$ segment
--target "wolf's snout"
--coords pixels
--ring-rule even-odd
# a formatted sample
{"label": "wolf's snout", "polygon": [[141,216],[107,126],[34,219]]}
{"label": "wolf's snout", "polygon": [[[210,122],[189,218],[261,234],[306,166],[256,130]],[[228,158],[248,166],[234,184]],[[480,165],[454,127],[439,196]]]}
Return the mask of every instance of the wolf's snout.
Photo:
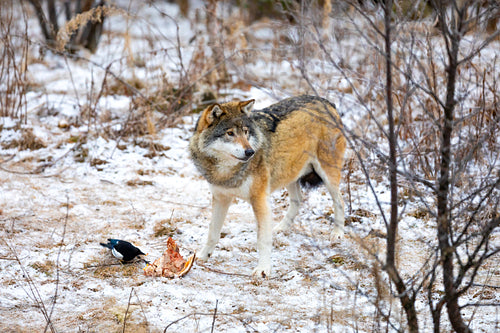
{"label": "wolf's snout", "polygon": [[246,149],[245,152],[244,151],[246,157],[248,158],[252,157],[255,153],[255,151],[254,150],[249,148],[250,149]]}

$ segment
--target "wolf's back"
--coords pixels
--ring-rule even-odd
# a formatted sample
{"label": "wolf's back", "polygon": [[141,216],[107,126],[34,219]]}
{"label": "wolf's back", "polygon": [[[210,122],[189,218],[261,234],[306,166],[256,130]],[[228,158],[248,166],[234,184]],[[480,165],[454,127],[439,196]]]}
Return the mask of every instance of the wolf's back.
{"label": "wolf's back", "polygon": [[326,99],[320,97],[308,95],[300,95],[302,96],[293,97],[283,100],[264,109],[252,112],[252,118],[266,129],[272,132],[275,132],[279,122],[287,118],[295,111],[301,111],[310,112],[311,115],[318,114],[332,113],[332,115],[336,116],[336,105]]}

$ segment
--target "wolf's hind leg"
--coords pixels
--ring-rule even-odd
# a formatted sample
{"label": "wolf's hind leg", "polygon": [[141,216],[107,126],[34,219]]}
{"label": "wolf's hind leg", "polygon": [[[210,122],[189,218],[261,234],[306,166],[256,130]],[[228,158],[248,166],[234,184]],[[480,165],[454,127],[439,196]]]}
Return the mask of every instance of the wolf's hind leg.
{"label": "wolf's hind leg", "polygon": [[302,197],[300,188],[298,180],[286,186],[289,196],[290,200],[290,204],[286,214],[282,221],[274,227],[273,231],[276,233],[281,232],[286,232],[290,227],[299,210],[302,201]]}
{"label": "wolf's hind leg", "polygon": [[341,237],[344,235],[344,202],[339,189],[339,185],[341,178],[341,171],[343,164],[343,159],[346,146],[345,138],[342,136],[336,139],[333,148],[331,144],[325,143],[320,144],[318,151],[318,159],[319,165],[315,165],[315,169],[324,182],[333,200],[334,216],[334,223],[330,238],[332,241]]}
{"label": "wolf's hind leg", "polygon": [[207,241],[205,245],[201,251],[197,256],[199,261],[205,261],[209,258],[220,238],[220,234],[223,224],[225,218],[232,199],[231,197],[219,196],[213,195],[212,204],[212,216],[211,221],[209,227]]}
{"label": "wolf's hind leg", "polygon": [[[340,193],[338,180],[331,178],[340,178],[340,171],[336,172],[339,176],[337,177],[332,177],[330,173],[330,175],[320,175],[332,198],[334,211],[334,222],[330,237],[331,241],[333,241],[343,236],[344,234],[344,202]],[[319,170],[316,171],[324,173]]]}
{"label": "wolf's hind leg", "polygon": [[331,232],[331,239],[332,241],[343,236],[344,234],[344,202],[341,195],[338,184],[331,185],[327,184],[328,191],[329,191],[332,197],[334,209],[334,223],[333,228]]}

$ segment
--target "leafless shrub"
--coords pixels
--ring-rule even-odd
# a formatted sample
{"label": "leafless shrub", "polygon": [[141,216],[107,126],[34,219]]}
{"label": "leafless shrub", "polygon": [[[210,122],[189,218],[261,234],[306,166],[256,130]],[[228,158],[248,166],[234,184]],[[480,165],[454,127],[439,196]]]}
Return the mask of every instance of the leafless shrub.
{"label": "leafless shrub", "polygon": [[[344,61],[347,56],[338,40],[325,40],[325,32],[318,18],[301,9],[290,14],[296,19],[298,36],[294,47],[300,72],[309,89],[316,93],[325,88],[310,64],[312,56],[326,60],[349,85],[347,92],[355,96],[358,108],[367,112],[367,131],[346,127],[346,134],[352,150],[380,209],[379,213],[387,228],[386,241],[386,257],[380,267],[388,274],[392,296],[398,299],[406,315],[406,323],[399,322],[378,298],[373,298],[382,320],[389,327],[417,332],[424,313],[418,313],[415,305],[423,290],[428,293],[429,310],[436,333],[440,330],[442,309],[448,310],[448,322],[457,332],[467,332],[471,329],[461,313],[466,307],[459,306],[459,299],[472,288],[481,271],[497,255],[500,249],[491,243],[491,237],[500,224],[498,215],[499,199],[499,137],[493,134],[499,131],[497,79],[499,74],[493,67],[498,61],[498,55],[484,52],[488,45],[498,38],[500,32],[482,28],[481,22],[492,22],[498,14],[498,3],[471,1],[430,2],[436,21],[428,19],[419,6],[403,8],[401,2],[382,1],[380,7],[366,8],[353,0],[343,13],[350,30],[372,53],[367,52],[361,62]],[[400,197],[409,192],[421,207],[420,213],[435,221],[436,231],[435,246],[429,249],[428,259],[419,272],[404,272],[398,263],[398,229],[405,206]],[[371,184],[381,176],[389,179],[391,196],[389,203],[382,203]],[[467,306],[496,306],[487,302],[479,302]],[[349,180],[355,167],[351,160],[348,164]],[[381,279],[375,275],[375,284],[379,291]],[[365,159],[366,153],[375,156],[375,160]],[[428,197],[435,198],[435,204],[429,204]],[[376,258],[376,252],[367,251]],[[316,42],[316,49],[309,46]]]}
{"label": "leafless shrub", "polygon": [[[224,59],[217,63],[205,53],[205,45],[206,41],[202,38],[195,38],[191,41],[193,52],[188,61],[184,56],[179,33],[179,26],[176,19],[163,11],[152,2],[152,7],[158,11],[164,18],[176,27],[176,39],[165,41],[171,46],[160,51],[166,58],[177,66],[177,77],[172,77],[165,75],[156,75],[148,82],[134,81],[134,89],[130,89],[131,84],[126,85],[127,92],[132,91],[133,101],[131,110],[136,114],[127,120],[128,135],[132,133],[129,129],[134,128],[138,130],[137,134],[145,133],[154,134],[159,128],[177,125],[182,116],[190,113],[194,109],[203,109],[205,103],[213,102],[216,93],[212,89],[219,79],[220,66],[224,66]],[[157,56],[159,50],[153,50],[142,54],[143,59],[153,58]],[[138,120],[142,125],[129,127]],[[124,80],[119,80],[118,85],[123,85]]]}
{"label": "leafless shrub", "polygon": [[26,95],[28,87],[27,70],[28,53],[27,22],[23,5],[21,6],[22,12],[17,11],[18,7],[11,1],[4,1],[0,7],[0,39],[2,46],[0,53],[0,117],[8,117],[17,118],[22,122],[26,122]]}
{"label": "leafless shrub", "polygon": [[45,303],[36,282],[30,275],[14,247],[10,243],[10,242],[2,236],[2,242],[9,251],[19,266],[23,279],[26,284],[27,288],[24,289],[28,296],[33,302],[35,307],[37,307],[46,321],[44,331],[57,332],[53,318],[54,310],[60,290],[59,291],[60,275],[60,259],[65,238],[69,214],[69,199],[67,196],[66,207],[66,214],[64,219],[62,236],[59,245],[59,249],[57,255],[57,259],[55,263],[49,260],[44,263],[33,263],[30,266],[48,275],[53,273],[55,265],[55,281],[56,279],[54,294],[52,299],[52,303],[49,307]]}

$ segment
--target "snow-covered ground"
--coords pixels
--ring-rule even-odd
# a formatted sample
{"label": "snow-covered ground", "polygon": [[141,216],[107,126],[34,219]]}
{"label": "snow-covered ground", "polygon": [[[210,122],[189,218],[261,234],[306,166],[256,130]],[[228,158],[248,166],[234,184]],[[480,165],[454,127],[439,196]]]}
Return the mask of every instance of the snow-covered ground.
{"label": "snow-covered ground", "polygon": [[[161,129],[157,133],[133,138],[108,136],[105,128],[122,129],[131,110],[131,96],[115,94],[103,94],[94,106],[97,113],[95,122],[84,119],[81,111],[94,103],[107,67],[120,78],[159,83],[162,75],[174,82],[178,78],[179,58],[175,58],[178,25],[184,60],[187,64],[196,51],[190,39],[205,33],[203,24],[192,23],[197,10],[202,11],[203,3],[192,1],[191,20],[181,17],[176,5],[156,1],[157,9],[132,0],[129,20],[118,13],[107,20],[101,45],[95,54],[80,53],[81,59],[66,58],[47,52],[42,60],[32,63],[28,68],[29,79],[38,87],[27,93],[28,124],[20,126],[11,118],[0,118],[0,331],[43,331],[47,322],[44,313],[50,316],[53,328],[60,332],[106,332],[125,331],[209,332],[214,327],[216,332],[355,332],[370,332],[378,329],[376,302],[386,302],[385,310],[392,308],[391,322],[404,325],[404,315],[397,299],[390,297],[386,287],[377,287],[377,281],[386,279],[373,255],[383,258],[385,245],[385,226],[376,202],[358,167],[350,177],[350,188],[343,182],[341,189],[347,204],[349,194],[353,211],[348,216],[345,237],[332,245],[329,241],[331,199],[323,187],[309,191],[291,232],[274,236],[272,277],[266,280],[254,280],[250,275],[257,262],[256,228],[249,204],[238,200],[231,207],[219,243],[211,259],[204,265],[195,263],[190,273],[180,279],[151,278],[142,275],[143,261],[123,266],[99,243],[111,237],[132,241],[153,260],[164,252],[169,235],[175,239],[185,256],[200,249],[205,240],[211,212],[209,188],[189,159],[187,144],[198,115],[183,116],[176,126]],[[417,213],[424,203],[407,198],[400,226],[399,264],[403,272],[415,275],[424,264],[435,241],[435,221]],[[225,88],[220,92],[228,98],[256,98],[258,108],[272,104],[276,98],[303,92],[305,82],[292,86],[300,75],[292,61],[272,62],[258,60],[245,67],[254,75],[280,78],[266,87]],[[485,332],[498,329],[500,318],[497,307],[465,309],[465,318],[473,316],[472,329]],[[344,114],[347,128],[356,128],[356,117],[364,111],[345,108],[354,106],[352,94],[323,89]],[[273,219],[279,221],[288,207],[286,190],[273,193]],[[388,181],[381,176],[371,183],[385,210],[389,199]],[[35,136],[43,146],[34,150],[21,150],[10,143],[24,136]],[[351,90],[342,76],[325,66],[312,64],[320,71],[331,70],[332,74],[323,84],[327,87],[335,83],[345,91]],[[255,39],[265,40],[274,38],[272,23],[255,28]],[[500,282],[499,264],[489,263],[490,285]],[[422,332],[433,330],[431,316],[423,315],[420,323]],[[146,66],[130,68],[129,56],[145,61]],[[417,305],[421,312],[428,311],[423,291]],[[39,33],[36,21],[30,20],[30,30],[36,40]],[[471,293],[463,297],[464,302],[477,301],[478,295]],[[500,295],[495,292],[486,295],[494,303],[500,302]],[[118,1],[125,10],[129,1]],[[491,241],[499,243],[498,233]],[[162,16],[159,9],[172,17]],[[130,39],[123,38],[126,29]],[[350,61],[360,62],[354,55]]]}

